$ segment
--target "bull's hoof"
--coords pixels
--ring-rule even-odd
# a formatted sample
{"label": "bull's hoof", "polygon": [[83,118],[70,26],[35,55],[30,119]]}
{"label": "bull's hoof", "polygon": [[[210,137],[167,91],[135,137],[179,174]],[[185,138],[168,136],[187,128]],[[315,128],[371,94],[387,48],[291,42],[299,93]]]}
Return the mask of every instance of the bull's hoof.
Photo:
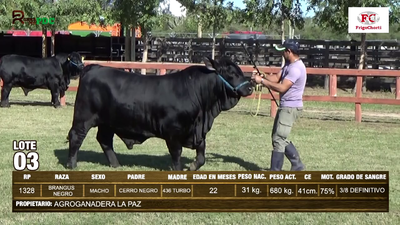
{"label": "bull's hoof", "polygon": [[54,105],[53,104],[54,108],[58,109],[63,107],[60,105]]}
{"label": "bull's hoof", "polygon": [[75,162],[76,163],[68,162],[67,161],[67,166],[66,164],[67,169],[75,169],[77,167],[77,163]]}
{"label": "bull's hoof", "polygon": [[172,170],[175,171],[183,171],[183,170],[182,166],[175,166],[173,163],[172,168]]}
{"label": "bull's hoof", "polygon": [[1,102],[0,107],[5,108],[9,108],[10,106],[10,104],[8,103],[2,103]]}
{"label": "bull's hoof", "polygon": [[197,164],[195,161],[191,163],[189,169],[191,171],[196,171],[197,169]]}

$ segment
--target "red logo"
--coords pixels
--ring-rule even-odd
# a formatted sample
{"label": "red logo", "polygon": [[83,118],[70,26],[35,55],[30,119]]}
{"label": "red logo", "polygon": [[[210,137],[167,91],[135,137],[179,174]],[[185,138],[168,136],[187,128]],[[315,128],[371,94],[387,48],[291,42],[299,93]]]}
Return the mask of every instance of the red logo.
{"label": "red logo", "polygon": [[18,10],[13,10],[12,13],[12,18],[13,18],[12,22],[14,25],[16,21],[20,21],[22,24],[26,24],[24,23],[26,22],[32,25],[37,24],[38,24],[35,18],[24,18],[24,11]]}
{"label": "red logo", "polygon": [[378,23],[380,19],[380,17],[377,13],[373,12],[363,12],[359,14],[357,18],[360,23],[364,25],[372,25]]}
{"label": "red logo", "polygon": [[23,22],[24,16],[24,12],[20,10],[13,10],[12,13],[12,18],[13,18],[12,22],[14,25],[15,21],[19,21],[23,24],[24,24],[24,20]]}

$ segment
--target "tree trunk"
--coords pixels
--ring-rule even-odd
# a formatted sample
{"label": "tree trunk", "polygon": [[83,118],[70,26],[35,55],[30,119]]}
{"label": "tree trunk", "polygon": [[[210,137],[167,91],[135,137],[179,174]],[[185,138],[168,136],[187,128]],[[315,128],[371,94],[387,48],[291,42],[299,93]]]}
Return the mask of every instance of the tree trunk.
{"label": "tree trunk", "polygon": [[52,28],[51,35],[51,56],[55,56],[55,32],[56,32],[54,28]]}
{"label": "tree trunk", "polygon": [[42,27],[42,58],[46,58],[47,56],[47,31],[45,27]]}
{"label": "tree trunk", "polygon": [[202,38],[202,24],[200,20],[200,18],[198,22],[197,32],[197,36],[198,38]]}
{"label": "tree trunk", "polygon": [[292,25],[291,30],[291,38],[294,39],[295,37],[294,35],[295,29]]}
{"label": "tree trunk", "polygon": [[120,37],[124,36],[124,32],[123,32],[125,28],[124,29],[125,25],[122,23],[120,23],[120,28],[118,36]]}
{"label": "tree trunk", "polygon": [[131,32],[132,32],[131,35],[131,39],[130,43],[131,47],[131,61],[136,61],[136,27],[132,27]]}
{"label": "tree trunk", "polygon": [[215,57],[215,45],[216,39],[215,35],[216,31],[216,17],[217,15],[215,9],[216,11],[217,5],[217,0],[214,0],[213,2],[214,7],[213,11],[214,9],[214,15],[212,31],[212,40],[213,38],[212,45],[212,58],[214,61]]}
{"label": "tree trunk", "polygon": [[[284,24],[285,20],[283,18],[281,21],[281,35],[282,45],[285,39],[285,35],[284,37],[285,31],[284,33],[285,28]],[[283,56],[282,57],[282,63],[281,67],[283,67],[285,64],[285,60]]]}
{"label": "tree trunk", "polygon": [[125,29],[125,48],[124,53],[125,57],[125,61],[131,61],[130,44],[130,30],[129,26],[126,26]]}
{"label": "tree trunk", "polygon": [[[358,69],[360,70],[365,69],[366,62],[367,58],[366,45],[366,33],[361,33],[361,45],[360,54],[359,65]],[[366,90],[366,77],[363,77],[362,82],[362,92],[365,92]],[[354,87],[352,91],[352,93],[356,93],[356,90],[357,82],[356,80]]]}
{"label": "tree trunk", "polygon": [[215,27],[215,22],[213,25],[213,29],[212,33],[213,37],[212,48],[212,58],[214,61],[215,57],[215,51],[216,39],[215,35],[216,36],[215,32],[216,28]]}
{"label": "tree trunk", "polygon": [[[55,36],[56,28],[55,30],[54,25],[51,30],[51,56],[55,56]],[[53,0],[52,3],[55,4],[56,2],[56,0]]]}
{"label": "tree trunk", "polygon": [[[143,48],[142,62],[145,63],[147,62],[148,52],[149,47],[147,37],[147,32],[144,28],[142,31]],[[141,74],[146,75],[146,69],[141,69]]]}

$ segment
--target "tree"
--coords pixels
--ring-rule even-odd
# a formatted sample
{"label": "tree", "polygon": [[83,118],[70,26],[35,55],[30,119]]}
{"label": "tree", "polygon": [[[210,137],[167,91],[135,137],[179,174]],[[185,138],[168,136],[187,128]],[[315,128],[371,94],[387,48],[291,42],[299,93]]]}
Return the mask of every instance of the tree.
{"label": "tree", "polygon": [[[44,17],[48,11],[49,7],[46,7],[46,0],[31,0],[33,1],[25,0],[19,0],[12,2],[14,3],[10,8],[4,0],[2,3],[4,8],[7,10],[5,15],[10,22],[4,24],[5,28],[8,29],[10,28],[15,29],[28,30],[28,35],[31,30],[35,30],[39,29],[42,30],[42,58],[47,57],[46,46],[47,42],[46,41],[46,31],[44,27],[36,22],[36,18],[40,17]],[[29,18],[34,18],[33,25],[27,21],[23,20],[25,23],[20,22],[10,23],[12,20],[12,10],[20,10],[24,12],[24,19]],[[6,13],[9,12],[10,14]]]}
{"label": "tree", "polygon": [[207,21],[206,20],[203,15],[203,14],[205,7],[209,2],[209,0],[177,0],[182,6],[186,8],[187,12],[187,15],[193,15],[196,19],[197,17],[197,36],[198,38],[202,38],[203,22],[203,21]]}
{"label": "tree", "polygon": [[44,0],[44,2],[40,8],[40,10],[42,13],[43,17],[51,17],[55,18],[55,23],[53,24],[42,25],[42,29],[44,36],[47,32],[47,30],[52,30],[52,54],[55,54],[54,50],[55,38],[55,31],[60,30],[66,30],[69,24],[79,21],[82,22],[86,22],[89,24],[94,24],[104,26],[106,20],[108,24],[113,22],[109,15],[110,9],[106,6],[109,4],[109,0],[88,0],[84,1],[78,0]]}
{"label": "tree", "polygon": [[[11,2],[1,1],[0,8],[3,12],[0,18],[1,29],[14,29],[31,30],[42,30],[42,57],[47,57],[47,41],[46,43],[47,30],[52,30],[52,53],[54,55],[55,31],[58,30],[66,29],[70,23],[78,21],[100,24],[101,22],[99,16],[103,14],[108,15],[102,10],[102,6],[106,0],[89,0],[85,1],[77,0],[15,0]],[[22,10],[24,13],[24,18],[34,18],[41,17],[54,18],[54,24],[46,24],[44,25],[35,23],[33,24],[16,22],[13,25],[12,20],[12,10]]]}
{"label": "tree", "polygon": [[302,29],[304,26],[304,22],[303,13],[301,9],[301,5],[300,0],[277,0],[275,1],[274,2],[274,7],[272,13],[273,22],[280,22],[281,24],[281,36],[282,42],[285,38],[284,37],[285,22],[288,22],[289,28],[289,34],[291,34],[293,28],[295,28]]}
{"label": "tree", "polygon": [[[162,0],[145,0],[141,2],[140,1],[139,7],[140,11],[139,15],[140,15],[138,22],[139,27],[141,28],[142,34],[143,49],[142,62],[146,62],[148,57],[148,51],[150,47],[148,37],[149,39],[149,33],[155,25],[159,24],[160,23],[160,19],[158,16],[157,8]],[[146,75],[146,69],[142,69],[141,73]]]}
{"label": "tree", "polygon": [[[135,33],[134,31],[131,39],[131,30],[136,28],[139,15],[136,6],[139,0],[116,0],[113,5],[112,15],[114,19],[119,20],[121,24],[124,24],[125,28],[125,61],[129,61],[136,58],[135,53]],[[130,50],[133,49],[133,51]]]}
{"label": "tree", "polygon": [[[301,30],[304,26],[304,22],[303,13],[301,9],[301,5],[300,0],[244,0],[246,7],[242,13],[242,21],[245,22],[251,26],[256,26],[257,24],[261,24],[265,27],[270,28],[272,24],[281,24],[280,30],[282,42],[285,38],[285,21],[289,21],[289,28],[291,31],[291,27],[295,27]],[[284,59],[282,56],[282,66],[284,63]]]}
{"label": "tree", "polygon": [[[113,13],[113,18],[118,19],[127,26],[125,44],[125,49],[131,52],[130,58],[134,60],[136,59],[135,52],[136,47],[135,46],[136,43],[135,28],[139,26],[141,30],[142,34],[142,39],[144,46],[142,61],[145,62],[147,61],[147,56],[149,47],[148,42],[148,35],[154,26],[159,23],[160,19],[158,17],[157,11],[159,4],[164,0],[116,0],[114,4]],[[131,43],[129,46],[129,41],[126,39],[130,39],[128,34],[131,29],[133,30],[132,35]],[[142,73],[146,74],[146,70],[142,70]]]}
{"label": "tree", "polygon": [[[383,5],[390,8],[389,23],[399,23],[400,8],[400,4],[398,0],[352,0],[348,1],[336,0],[327,0],[323,1],[317,0],[309,0],[310,5],[307,10],[313,9],[315,13],[314,20],[316,24],[325,29],[329,28],[337,33],[347,33],[348,27],[348,7],[379,7]],[[358,69],[364,69],[366,62],[366,45],[367,33],[361,33],[361,49],[360,54],[359,65]],[[363,76],[363,82],[362,86],[364,92],[366,83]],[[356,83],[352,91],[355,92],[356,87],[357,83]]]}
{"label": "tree", "polygon": [[[29,5],[27,0],[17,0],[9,2],[4,0],[1,1],[0,2],[0,8],[1,12],[0,17],[0,25],[1,29],[8,29],[12,28],[19,29],[23,29],[28,28],[29,24],[25,23],[23,24],[17,20],[13,25],[12,20],[13,22],[12,12],[15,10],[21,10],[25,12],[24,18],[26,18],[31,17],[29,13],[27,16],[27,12],[32,12],[33,15],[38,7],[38,0],[31,0]],[[35,27],[35,24],[31,26],[31,27]]]}
{"label": "tree", "polygon": [[[1,28],[3,30],[15,29],[20,30],[27,30],[28,35],[31,30],[40,29],[40,26],[36,24],[36,20],[32,25],[28,22],[23,20],[24,23],[17,21],[13,22],[13,10],[20,10],[24,12],[24,18],[34,18],[40,15],[39,9],[41,4],[41,0],[34,0],[30,1],[26,0],[14,0],[16,1],[9,2],[5,1],[1,1],[0,6],[2,11],[0,16]],[[22,13],[17,13],[20,14],[16,17],[22,17]]]}
{"label": "tree", "polygon": [[189,14],[185,16],[176,16],[172,14],[169,7],[164,9],[160,10],[159,15],[158,17],[160,22],[153,27],[153,31],[169,32],[180,33],[193,33],[197,31],[197,22],[195,17],[193,14]]}
{"label": "tree", "polygon": [[[136,39],[134,29],[139,26],[141,30],[142,34],[142,40],[144,44],[143,56],[142,57],[142,62],[146,62],[149,47],[148,40],[149,31],[151,31],[154,26],[160,22],[157,11],[159,5],[162,0],[116,0],[114,4],[113,13],[113,17],[116,19],[120,19],[121,23],[124,23],[128,28],[129,26],[133,29],[132,40],[130,47],[129,42],[125,41],[125,49],[131,48],[131,52],[134,54],[130,56],[135,60],[135,48]],[[142,69],[142,74],[146,73],[146,69]],[[129,33],[129,28],[126,32]],[[128,40],[128,34],[126,38]]]}
{"label": "tree", "polygon": [[224,28],[230,24],[233,20],[233,2],[227,2],[224,0],[178,0],[187,10],[189,13],[194,14],[198,17],[199,30],[198,31],[198,37],[201,38],[201,28],[212,28],[213,37],[212,50],[212,59],[216,58],[215,57],[215,45],[216,31]]}

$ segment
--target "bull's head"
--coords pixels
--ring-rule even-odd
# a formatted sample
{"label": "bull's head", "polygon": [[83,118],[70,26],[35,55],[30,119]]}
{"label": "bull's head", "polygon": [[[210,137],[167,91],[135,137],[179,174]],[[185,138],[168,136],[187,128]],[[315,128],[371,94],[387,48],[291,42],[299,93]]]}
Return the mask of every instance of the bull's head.
{"label": "bull's head", "polygon": [[247,77],[245,77],[242,71],[236,63],[232,62],[228,57],[224,57],[218,60],[213,60],[207,56],[204,61],[207,68],[216,72],[228,90],[229,94],[233,94],[233,97],[245,97],[251,95],[253,91],[253,86]]}
{"label": "bull's head", "polygon": [[68,55],[69,69],[71,76],[72,79],[76,79],[80,74],[82,71],[84,67],[83,59],[84,59],[80,54],[76,52],[73,52],[69,54]]}

